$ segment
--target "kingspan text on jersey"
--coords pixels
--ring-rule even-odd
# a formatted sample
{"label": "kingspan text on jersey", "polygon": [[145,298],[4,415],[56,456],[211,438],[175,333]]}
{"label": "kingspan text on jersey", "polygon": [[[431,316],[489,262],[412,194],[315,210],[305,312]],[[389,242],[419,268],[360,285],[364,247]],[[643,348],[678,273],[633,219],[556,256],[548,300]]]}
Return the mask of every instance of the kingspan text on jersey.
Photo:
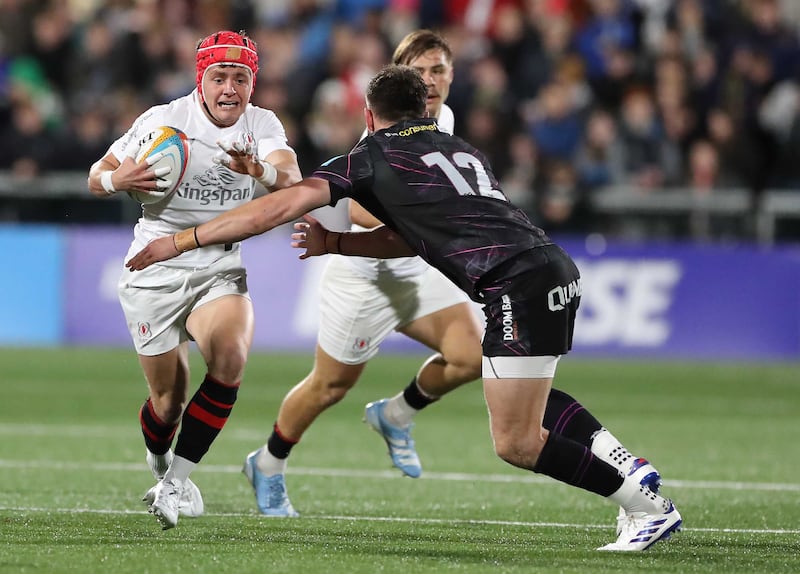
{"label": "kingspan text on jersey", "polygon": [[197,201],[204,206],[213,203],[223,206],[226,202],[247,200],[251,197],[252,193],[250,188],[216,189],[190,187],[186,184],[180,187],[177,193],[182,199]]}

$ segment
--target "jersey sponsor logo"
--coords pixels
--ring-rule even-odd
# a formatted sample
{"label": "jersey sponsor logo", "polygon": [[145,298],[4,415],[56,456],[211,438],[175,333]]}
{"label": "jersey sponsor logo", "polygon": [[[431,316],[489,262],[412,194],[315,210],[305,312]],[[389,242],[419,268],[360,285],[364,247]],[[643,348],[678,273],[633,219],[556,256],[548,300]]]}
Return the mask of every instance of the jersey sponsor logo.
{"label": "jersey sponsor logo", "polygon": [[576,297],[582,296],[582,288],[581,279],[579,278],[563,286],[558,286],[550,290],[547,295],[549,310],[554,312],[562,310]]}
{"label": "jersey sponsor logo", "polygon": [[385,135],[390,136],[408,137],[417,133],[425,131],[439,131],[437,124],[435,122],[430,124],[410,126],[404,129],[397,132],[385,132]]}
{"label": "jersey sponsor logo", "polygon": [[667,343],[671,333],[670,312],[682,272],[679,261],[654,259],[608,259],[594,261],[575,261],[588,288],[581,300],[581,306],[576,318],[575,342],[584,345],[597,345],[616,344],[626,347],[658,347]]}
{"label": "jersey sponsor logo", "polygon": [[198,202],[204,206],[212,204],[222,206],[229,202],[242,202],[252,198],[252,185],[245,188],[231,188],[230,185],[238,178],[237,174],[221,166],[214,166],[203,173],[193,177],[191,182],[186,182],[178,188],[177,195],[183,199]]}
{"label": "jersey sponsor logo", "polygon": [[516,341],[518,338],[518,333],[517,324],[514,319],[512,305],[509,295],[503,295],[501,298],[501,302],[503,338],[504,341]]}

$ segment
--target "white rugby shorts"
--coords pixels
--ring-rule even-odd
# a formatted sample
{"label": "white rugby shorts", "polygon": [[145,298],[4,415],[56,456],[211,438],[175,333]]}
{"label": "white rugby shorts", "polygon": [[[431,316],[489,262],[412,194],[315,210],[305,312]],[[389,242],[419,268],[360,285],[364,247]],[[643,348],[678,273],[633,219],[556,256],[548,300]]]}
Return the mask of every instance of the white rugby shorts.
{"label": "white rugby shorts", "polygon": [[397,278],[388,267],[379,273],[376,279],[367,278],[360,274],[341,257],[331,257],[323,273],[320,283],[320,299],[318,343],[324,351],[336,360],[345,364],[360,364],[366,362],[378,353],[380,345],[393,331],[406,325],[415,320],[451,306],[470,301],[466,295],[435,268],[428,266],[417,276]]}
{"label": "white rugby shorts", "polygon": [[136,351],[141,355],[151,356],[166,353],[190,338],[186,330],[186,322],[189,314],[199,307],[223,296],[234,294],[250,299],[246,279],[246,272],[239,257],[221,258],[207,269],[188,269],[153,265],[141,271],[132,272],[124,268],[118,284],[118,295]]}

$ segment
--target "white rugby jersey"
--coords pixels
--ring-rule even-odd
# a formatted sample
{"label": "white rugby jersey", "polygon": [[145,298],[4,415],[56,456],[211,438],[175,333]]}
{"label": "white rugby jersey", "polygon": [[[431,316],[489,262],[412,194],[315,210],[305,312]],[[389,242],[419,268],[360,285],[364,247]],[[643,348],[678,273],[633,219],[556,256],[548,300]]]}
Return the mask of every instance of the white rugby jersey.
{"label": "white rugby jersey", "polygon": [[[152,240],[205,222],[224,212],[239,206],[253,199],[257,183],[251,176],[237,173],[212,161],[213,156],[221,151],[216,141],[241,141],[249,131],[258,145],[258,157],[263,159],[271,152],[282,149],[294,152],[288,144],[283,126],[272,111],[248,104],[244,113],[233,126],[222,128],[214,125],[203,112],[196,88],[191,94],[151,108],[139,116],[127,133],[113,143],[108,150],[121,162],[126,156],[126,147],[132,145],[153,128],[165,125],[180,129],[187,135],[190,143],[190,158],[183,178],[176,192],[166,201],[142,205],[142,215],[134,229],[134,238],[128,253],[129,257],[141,250]],[[159,265],[186,268],[205,268],[222,257],[233,255],[239,256],[240,243],[225,245],[213,245],[186,252]]]}
{"label": "white rugby jersey", "polygon": [[[341,256],[352,269],[368,279],[375,279],[382,272],[390,272],[394,277],[399,278],[418,276],[430,266],[418,256],[385,259],[349,256]],[[454,114],[451,108],[443,103],[437,120],[437,124],[440,130],[452,135],[454,131]],[[355,231],[364,231],[363,227],[352,223],[351,229]]]}

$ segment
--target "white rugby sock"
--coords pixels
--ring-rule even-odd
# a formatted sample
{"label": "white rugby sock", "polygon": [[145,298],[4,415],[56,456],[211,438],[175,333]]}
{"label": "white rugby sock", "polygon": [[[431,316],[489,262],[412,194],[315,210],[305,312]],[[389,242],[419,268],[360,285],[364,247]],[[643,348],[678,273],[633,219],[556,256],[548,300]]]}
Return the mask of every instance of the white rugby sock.
{"label": "white rugby sock", "polygon": [[616,437],[605,428],[602,428],[592,436],[592,441],[590,449],[593,454],[602,460],[620,470],[623,474],[627,474],[634,456],[628,451]]}
{"label": "white rugby sock", "polygon": [[280,459],[271,454],[266,444],[259,451],[255,460],[258,470],[266,476],[271,476],[277,474],[285,474],[288,458]]}
{"label": "white rugby sock", "polygon": [[403,391],[387,401],[383,413],[388,422],[394,425],[404,427],[410,425],[413,418],[419,411],[410,406],[404,397]]}
{"label": "white rugby sock", "polygon": [[169,450],[165,453],[161,455],[154,454],[148,450],[147,454],[147,458],[151,471],[156,479],[159,480],[163,478],[169,467],[173,459],[173,454],[171,450]]}
{"label": "white rugby sock", "polygon": [[186,481],[191,473],[197,465],[197,463],[192,462],[180,456],[175,455],[169,469],[164,476],[165,481],[175,478],[182,482]]}

